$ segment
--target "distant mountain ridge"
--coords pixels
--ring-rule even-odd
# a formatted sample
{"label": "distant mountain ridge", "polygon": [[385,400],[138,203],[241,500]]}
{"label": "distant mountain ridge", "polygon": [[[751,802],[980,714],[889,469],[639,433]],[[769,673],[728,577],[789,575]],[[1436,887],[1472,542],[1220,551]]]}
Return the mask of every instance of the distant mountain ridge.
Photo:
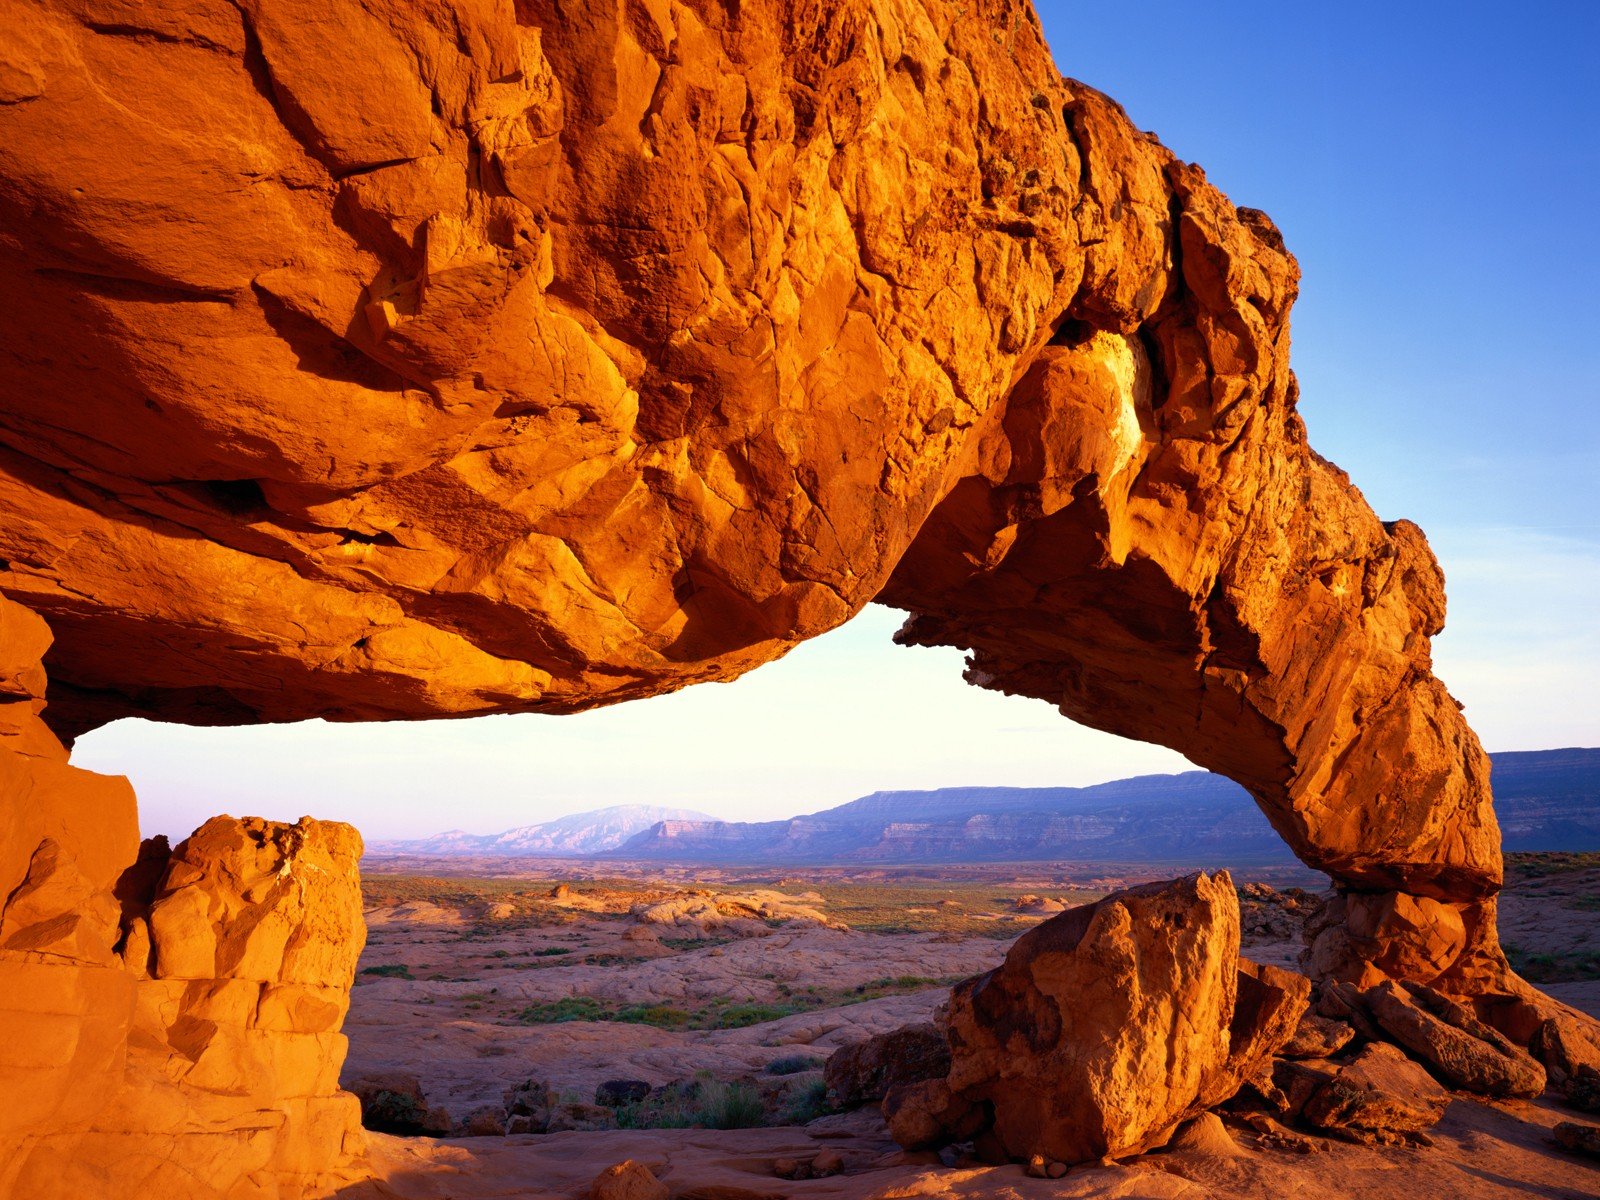
{"label": "distant mountain ridge", "polygon": [[422,839],[377,841],[368,846],[372,852],[428,855],[575,856],[595,855],[614,850],[641,832],[665,821],[712,822],[711,816],[692,810],[642,805],[622,805],[566,816],[489,835],[473,835],[457,829]]}
{"label": "distant mountain ridge", "polygon": [[[1243,864],[1289,862],[1294,858],[1244,789],[1224,777],[1195,770],[1177,775],[1147,775],[1079,788],[958,787],[930,790],[876,792],[823,812],[767,822],[727,822],[697,813],[634,806],[586,814],[481,838],[455,832],[411,843],[375,843],[373,850],[452,855],[591,855],[616,859],[713,864],[839,863],[888,864],[1059,860],[1120,862],[1215,861]],[[1491,756],[1497,810],[1507,850],[1600,850],[1600,749],[1567,748],[1547,751],[1507,752]],[[625,821],[598,822],[606,813],[662,814],[620,838],[610,831]],[[545,836],[555,826],[585,827],[607,827],[605,836]]]}

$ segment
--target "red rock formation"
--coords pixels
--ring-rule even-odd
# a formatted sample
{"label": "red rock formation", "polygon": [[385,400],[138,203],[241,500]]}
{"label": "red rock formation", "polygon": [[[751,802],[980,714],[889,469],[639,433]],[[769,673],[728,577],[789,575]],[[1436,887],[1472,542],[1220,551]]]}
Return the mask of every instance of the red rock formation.
{"label": "red rock formation", "polygon": [[[1458,993],[1509,994],[1493,1017],[1529,1036],[1546,1013],[1507,971],[1492,926],[1501,869],[1484,755],[1429,663],[1444,611],[1441,574],[1414,525],[1381,523],[1347,479],[1306,445],[1287,348],[1298,270],[1268,218],[1234,206],[1093,90],[1061,78],[1021,0],[606,4],[197,0],[179,10],[127,0],[2,0],[8,31],[0,59],[0,590],[38,610],[55,630],[51,719],[65,735],[129,713],[202,723],[572,710],[741,674],[881,599],[912,613],[901,640],[968,647],[974,683],[1042,698],[1095,727],[1167,744],[1247,785],[1297,852],[1345,889],[1315,947],[1318,971],[1368,986],[1389,975]],[[132,812],[123,786],[73,772],[38,718],[37,622],[7,615],[12,796],[1,864],[20,891],[3,932],[24,967],[72,963],[55,1010],[104,1015],[111,1028],[66,1048],[117,1072],[130,972],[109,961],[112,912],[101,900],[133,857]],[[149,917],[158,973],[163,920],[196,922],[179,887]],[[40,1112],[90,1101],[42,1087]],[[257,987],[222,962],[181,967]]]}
{"label": "red rock formation", "polygon": [[[952,994],[948,1020],[951,1065],[945,1084],[953,1101],[942,1124],[959,1133],[969,1110],[983,1112],[978,1145],[995,1161],[1024,1160],[1036,1155],[1067,1164],[1133,1154],[1161,1144],[1198,1105],[1219,1103],[1239,1088],[1243,1073],[1231,1060],[1240,1051],[1240,1067],[1258,1067],[1291,1036],[1298,1013],[1265,1036],[1259,1051],[1246,1030],[1236,1041],[1230,1035],[1238,989],[1239,918],[1236,893],[1226,872],[1131,889],[1053,917],[1017,939],[1000,967],[959,985]],[[930,1139],[915,1137],[910,1148]]]}
{"label": "red rock formation", "polygon": [[163,842],[138,845],[133,798],[126,781],[76,769],[38,717],[45,680],[37,661],[50,640],[40,619],[0,598],[0,815],[0,1014],[6,1032],[0,1062],[0,1197],[87,1196],[116,1200],[161,1196],[239,1200],[298,1195],[330,1186],[362,1144],[358,1102],[337,1088],[346,1045],[340,1028],[364,935],[356,870],[361,841],[349,826],[306,820],[293,826],[218,816],[169,854]]}
{"label": "red rock formation", "polygon": [[1444,612],[1440,573],[1415,526],[1380,523],[1346,478],[1307,447],[1287,351],[1297,271],[1270,220],[1234,206],[1094,91],[1059,77],[1026,3],[677,5],[592,7],[576,22],[545,0],[429,6],[206,0],[178,15],[123,0],[28,5],[7,48],[0,116],[0,283],[12,300],[0,320],[0,585],[54,625],[54,720],[68,733],[129,712],[200,722],[574,709],[735,675],[844,620],[875,596],[913,612],[903,640],[969,647],[975,683],[1047,699],[1084,723],[1170,745],[1248,785],[1297,852],[1348,888],[1348,919],[1321,946],[1322,969],[1369,983],[1386,973],[1462,989],[1503,986],[1491,902],[1501,876],[1485,759],[1427,657]]}

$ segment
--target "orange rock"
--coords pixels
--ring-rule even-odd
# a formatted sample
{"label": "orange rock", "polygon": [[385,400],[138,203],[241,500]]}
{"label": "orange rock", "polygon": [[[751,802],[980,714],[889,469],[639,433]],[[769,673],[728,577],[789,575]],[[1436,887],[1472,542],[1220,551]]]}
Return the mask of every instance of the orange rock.
{"label": "orange rock", "polygon": [[1069,1163],[1125,1156],[1162,1144],[1228,1065],[1238,972],[1238,906],[1231,879],[1225,872],[1135,888],[1055,916],[1017,940],[999,968],[955,988],[949,1009],[950,1091],[960,1102],[992,1111],[991,1135],[1004,1158],[1025,1160],[1034,1155]]}
{"label": "orange rock", "polygon": [[238,1200],[295,1195],[335,1184],[361,1146],[357,1101],[337,1088],[346,1043],[339,1031],[364,934],[356,869],[361,841],[349,827],[306,820],[294,826],[218,817],[169,854],[162,840],[138,844],[132,794],[125,781],[77,770],[38,717],[45,678],[37,660],[49,643],[36,618],[0,598],[0,631],[17,635],[0,646],[0,693],[18,697],[0,710],[10,729],[0,740],[0,897],[0,1018],[7,1032],[0,1053],[0,1196],[91,1195],[121,1200],[157,1195]]}

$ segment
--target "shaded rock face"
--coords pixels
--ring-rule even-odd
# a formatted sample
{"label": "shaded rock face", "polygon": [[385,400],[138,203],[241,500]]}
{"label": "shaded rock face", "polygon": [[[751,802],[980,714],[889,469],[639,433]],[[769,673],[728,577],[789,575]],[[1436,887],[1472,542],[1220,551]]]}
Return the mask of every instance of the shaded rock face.
{"label": "shaded rock face", "polygon": [[896,1029],[839,1049],[828,1058],[824,1070],[824,1081],[840,1105],[847,1108],[883,1098],[893,1088],[932,1079],[944,1079],[951,1067],[950,1048],[944,1032],[933,1023],[921,1023]]}
{"label": "shaded rock face", "polygon": [[217,817],[169,853],[163,840],[138,845],[132,793],[126,782],[70,767],[64,750],[38,718],[45,679],[37,661],[49,641],[41,620],[0,598],[0,821],[0,1014],[6,1031],[0,1061],[0,1196],[91,1195],[116,1200],[159,1195],[237,1200],[295,1195],[336,1184],[362,1145],[358,1101],[337,1088],[346,1042],[339,1032],[364,935],[357,875],[360,839],[350,827],[307,819],[294,826]]}
{"label": "shaded rock face", "polygon": [[[1054,917],[1018,939],[1001,966],[954,989],[947,1020],[951,1059],[947,1090],[961,1105],[986,1113],[984,1134],[996,1158],[1026,1160],[1035,1155],[1070,1163],[1131,1154],[1161,1143],[1228,1067],[1238,979],[1238,906],[1232,883],[1225,872],[1132,889]],[[1279,1044],[1293,1031],[1289,1020]]]}
{"label": "shaded rock face", "polygon": [[201,3],[177,15],[117,3],[104,13],[39,0],[8,49],[0,127],[0,286],[0,586],[55,626],[53,720],[68,734],[128,713],[202,723],[572,710],[739,675],[880,599],[910,612],[902,641],[967,647],[973,683],[1046,700],[1088,725],[1166,744],[1248,786],[1295,851],[1349,889],[1349,921],[1329,928],[1321,969],[1353,978],[1370,969],[1459,989],[1508,987],[1492,929],[1500,866],[1485,756],[1430,666],[1429,641],[1444,619],[1442,578],[1417,528],[1380,522],[1344,476],[1307,446],[1287,356],[1298,269],[1267,217],[1235,206],[1095,91],[1059,76],[1028,4],[1007,0],[655,6],[601,4],[576,23],[552,3]]}

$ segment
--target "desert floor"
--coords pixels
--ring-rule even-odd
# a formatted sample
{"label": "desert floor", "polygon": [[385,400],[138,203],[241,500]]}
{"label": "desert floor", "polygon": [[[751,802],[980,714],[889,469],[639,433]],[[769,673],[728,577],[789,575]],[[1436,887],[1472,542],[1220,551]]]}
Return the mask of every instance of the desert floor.
{"label": "desert floor", "polygon": [[[349,1198],[583,1197],[601,1169],[630,1157],[649,1166],[675,1196],[693,1200],[751,1200],[756,1197],[1391,1197],[1600,1197],[1600,1164],[1557,1149],[1548,1134],[1557,1120],[1584,1119],[1549,1102],[1490,1102],[1462,1095],[1422,1148],[1376,1148],[1317,1138],[1283,1149],[1233,1126],[1233,1145],[1153,1153],[1119,1165],[1079,1167],[1057,1181],[1025,1178],[1021,1167],[965,1166],[898,1150],[873,1107],[833,1114],[822,1095],[821,1062],[840,1045],[931,1016],[953,981],[996,964],[1013,938],[1050,913],[1163,872],[1147,867],[1004,866],[921,870],[799,870],[790,875],[540,863],[538,878],[504,873],[529,864],[471,863],[454,876],[389,873],[416,863],[367,863],[369,940],[346,1028],[351,1041],[346,1083],[384,1071],[411,1075],[458,1124],[528,1079],[546,1083],[570,1108],[571,1131],[534,1135],[439,1138],[370,1135],[379,1178],[348,1189]],[[1593,856],[1514,857],[1502,906],[1502,936],[1515,963],[1556,997],[1600,1017],[1600,865]],[[760,1100],[762,1128],[585,1128],[599,1084],[624,1079],[662,1086],[730,1085]],[[1245,956],[1292,966],[1301,946],[1294,907],[1245,900]],[[833,1177],[792,1183],[773,1174],[775,1160],[811,1158],[825,1148],[839,1152],[846,1169]],[[1286,888],[1316,885],[1308,872],[1282,869],[1235,874]],[[625,1124],[661,1120],[642,1108],[622,1117]]]}

